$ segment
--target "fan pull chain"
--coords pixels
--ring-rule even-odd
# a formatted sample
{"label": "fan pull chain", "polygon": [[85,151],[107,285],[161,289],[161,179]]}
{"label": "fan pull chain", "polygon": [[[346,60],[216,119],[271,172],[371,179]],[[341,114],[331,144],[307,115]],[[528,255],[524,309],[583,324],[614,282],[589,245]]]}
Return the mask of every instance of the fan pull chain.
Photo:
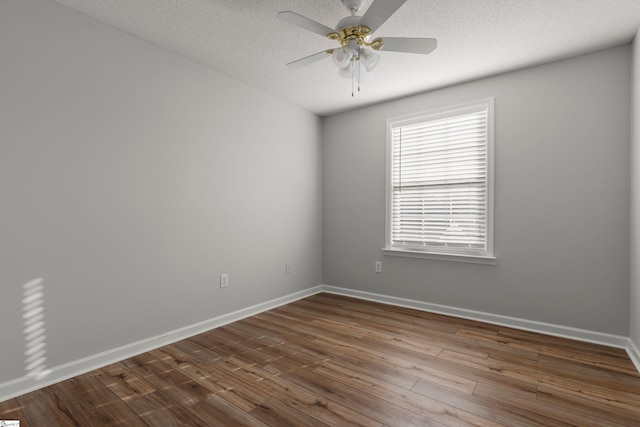
{"label": "fan pull chain", "polygon": [[355,66],[353,58],[350,63],[351,69],[351,73],[352,92],[351,94],[353,98],[354,96],[354,88],[355,70]]}
{"label": "fan pull chain", "polygon": [[[355,88],[357,84],[357,91],[360,92],[361,72],[360,62],[358,60],[352,59],[350,63],[351,70],[351,74],[352,92],[351,94],[354,98]],[[355,65],[357,61],[357,66]]]}
{"label": "fan pull chain", "polygon": [[358,60],[357,67],[357,78],[358,92],[360,92],[361,71],[361,69],[360,60],[359,62]]}

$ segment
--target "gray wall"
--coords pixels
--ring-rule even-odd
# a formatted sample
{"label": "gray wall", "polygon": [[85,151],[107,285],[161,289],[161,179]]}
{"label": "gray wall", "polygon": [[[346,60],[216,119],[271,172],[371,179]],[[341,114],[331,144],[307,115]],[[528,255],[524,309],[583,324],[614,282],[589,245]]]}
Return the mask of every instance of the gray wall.
{"label": "gray wall", "polygon": [[631,262],[630,317],[630,337],[636,347],[640,349],[640,224],[640,39],[637,34],[632,46],[633,50],[633,84],[631,118],[632,135],[631,162]]}
{"label": "gray wall", "polygon": [[[629,187],[631,51],[628,45],[464,84],[329,117],[324,122],[323,280],[325,284],[606,333],[629,336]],[[497,266],[491,266],[383,256],[385,222],[385,119],[488,97],[495,97],[495,247]],[[383,260],[383,273],[375,274],[373,262]]]}
{"label": "gray wall", "polygon": [[[21,304],[23,283],[43,277],[48,367],[52,367],[321,284],[321,119],[306,111],[47,0],[1,0],[0,5],[0,317],[0,384],[25,375]],[[230,286],[222,291],[219,287],[219,274],[230,274]],[[293,274],[285,275],[286,262],[293,262]]]}

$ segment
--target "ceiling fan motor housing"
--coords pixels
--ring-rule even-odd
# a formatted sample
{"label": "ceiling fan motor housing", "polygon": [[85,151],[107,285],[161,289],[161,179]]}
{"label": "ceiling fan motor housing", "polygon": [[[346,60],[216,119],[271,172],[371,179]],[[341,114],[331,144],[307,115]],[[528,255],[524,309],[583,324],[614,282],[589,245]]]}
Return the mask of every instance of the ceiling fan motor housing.
{"label": "ceiling fan motor housing", "polygon": [[335,28],[337,32],[345,28],[352,27],[356,27],[358,26],[361,19],[361,17],[360,16],[352,15],[354,16],[349,16],[344,18],[339,21]]}
{"label": "ceiling fan motor housing", "polygon": [[372,31],[369,27],[365,26],[359,25],[362,17],[356,15],[352,15],[339,21],[336,27],[336,32],[328,35],[329,39],[337,41],[343,46],[349,45],[357,54],[362,46],[369,46],[376,50],[380,50],[382,48],[384,43],[382,39],[376,39],[371,42],[367,42]]}

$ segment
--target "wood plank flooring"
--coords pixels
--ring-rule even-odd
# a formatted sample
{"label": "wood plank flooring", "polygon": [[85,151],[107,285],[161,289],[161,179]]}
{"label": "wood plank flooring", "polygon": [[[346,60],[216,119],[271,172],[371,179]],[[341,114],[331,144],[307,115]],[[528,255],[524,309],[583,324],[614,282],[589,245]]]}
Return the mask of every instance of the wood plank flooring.
{"label": "wood plank flooring", "polygon": [[573,341],[328,294],[319,294],[114,364],[0,404],[0,419],[17,419],[25,426],[379,426],[634,426],[640,426],[640,377],[624,350]]}

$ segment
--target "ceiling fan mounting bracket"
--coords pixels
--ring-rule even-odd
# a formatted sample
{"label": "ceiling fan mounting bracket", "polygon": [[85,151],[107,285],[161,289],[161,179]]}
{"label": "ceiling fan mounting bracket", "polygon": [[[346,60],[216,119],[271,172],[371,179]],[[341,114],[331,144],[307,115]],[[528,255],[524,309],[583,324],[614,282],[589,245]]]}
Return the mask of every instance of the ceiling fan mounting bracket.
{"label": "ceiling fan mounting bracket", "polygon": [[341,0],[343,5],[350,11],[350,13],[354,14],[360,10],[364,1],[362,0]]}
{"label": "ceiling fan mounting bracket", "polygon": [[342,46],[348,45],[353,40],[357,41],[358,46],[366,46],[371,47],[376,50],[381,50],[384,44],[384,40],[378,38],[369,43],[367,39],[372,32],[370,28],[361,24],[360,26],[354,26],[342,28],[337,32],[330,33],[327,37],[331,40],[335,40]]}

